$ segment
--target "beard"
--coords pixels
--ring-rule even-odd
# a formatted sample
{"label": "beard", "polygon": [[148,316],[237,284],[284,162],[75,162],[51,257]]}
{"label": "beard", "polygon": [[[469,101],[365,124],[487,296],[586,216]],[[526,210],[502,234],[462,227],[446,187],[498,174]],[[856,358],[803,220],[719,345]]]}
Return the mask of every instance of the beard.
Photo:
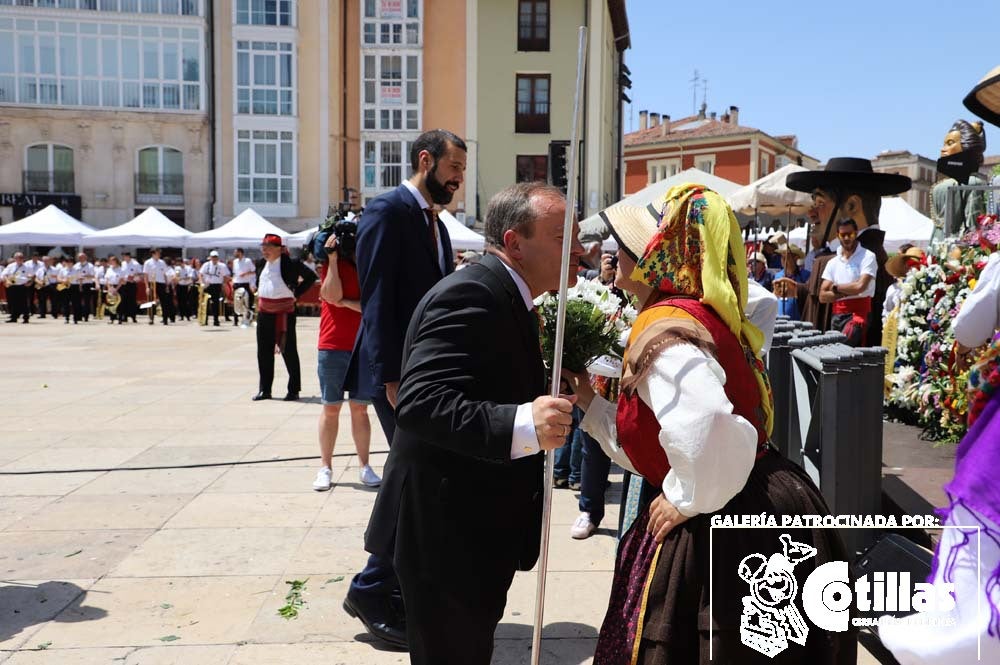
{"label": "beard", "polygon": [[446,186],[452,184],[457,188],[460,183],[452,181],[443,183],[437,178],[437,161],[428,173],[425,183],[428,191],[434,204],[443,205],[450,203],[453,197],[453,193]]}

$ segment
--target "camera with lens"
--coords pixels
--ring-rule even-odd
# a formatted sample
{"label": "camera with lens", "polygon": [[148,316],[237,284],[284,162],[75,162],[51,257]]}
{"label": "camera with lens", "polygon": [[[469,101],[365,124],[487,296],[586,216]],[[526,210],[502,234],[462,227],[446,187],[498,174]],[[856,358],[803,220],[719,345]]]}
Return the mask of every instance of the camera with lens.
{"label": "camera with lens", "polygon": [[331,235],[337,237],[337,248],[338,258],[353,262],[355,254],[358,216],[352,214],[351,210],[352,204],[346,200],[337,205],[336,210],[331,206],[328,216],[319,226],[307,244],[317,261],[326,261],[326,256],[335,251],[324,246]]}
{"label": "camera with lens", "polygon": [[324,249],[328,255],[336,250],[339,259],[354,262],[357,239],[357,223],[353,220],[340,220],[333,226],[332,233],[336,238],[337,242],[336,248],[332,249],[324,246]]}

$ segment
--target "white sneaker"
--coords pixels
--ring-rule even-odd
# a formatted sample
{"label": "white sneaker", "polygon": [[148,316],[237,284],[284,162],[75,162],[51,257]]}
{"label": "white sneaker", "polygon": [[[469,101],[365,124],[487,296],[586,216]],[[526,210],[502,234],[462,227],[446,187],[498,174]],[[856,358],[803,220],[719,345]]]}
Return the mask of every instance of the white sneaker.
{"label": "white sneaker", "polygon": [[575,521],[571,527],[570,534],[572,538],[580,540],[589,538],[595,532],[597,528],[590,518],[590,513],[582,512]]}
{"label": "white sneaker", "polygon": [[328,467],[322,467],[317,474],[312,486],[315,491],[326,491],[330,489],[332,485],[332,470]]}
{"label": "white sneaker", "polygon": [[371,488],[379,487],[381,483],[381,479],[369,465],[363,465],[359,471],[359,479],[362,484],[368,487],[373,487]]}

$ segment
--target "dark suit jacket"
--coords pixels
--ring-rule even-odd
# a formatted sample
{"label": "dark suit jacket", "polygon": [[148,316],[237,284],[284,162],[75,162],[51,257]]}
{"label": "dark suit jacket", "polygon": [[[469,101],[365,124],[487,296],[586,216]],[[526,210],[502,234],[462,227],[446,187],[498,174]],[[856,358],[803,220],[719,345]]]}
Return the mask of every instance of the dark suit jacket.
{"label": "dark suit jacket", "polygon": [[[358,370],[370,371],[376,387],[400,379],[404,337],[412,314],[418,303],[431,287],[443,277],[439,262],[435,262],[431,239],[425,214],[407,188],[401,185],[394,190],[373,199],[365,208],[358,225],[356,259],[361,294],[362,320],[355,343],[347,378],[347,387],[354,389],[359,385]],[[453,272],[452,249],[449,235],[443,223],[438,220],[437,230],[443,246],[447,274]]]}
{"label": "dark suit jacket", "polygon": [[[282,280],[293,293],[294,297],[298,299],[307,291],[318,278],[316,274],[303,263],[282,253],[280,260],[280,268]],[[266,264],[266,259],[261,258],[255,264],[258,286],[262,271]]]}
{"label": "dark suit jacket", "polygon": [[[438,283],[419,303],[407,332],[403,373],[396,413],[397,429],[366,535],[366,549],[372,553],[392,554],[394,541],[397,559],[407,558],[407,565],[421,565],[426,573],[471,584],[487,570],[532,568],[539,552],[543,458],[540,453],[512,461],[510,457],[516,407],[546,393],[543,363],[538,341],[538,325],[509,274],[497,258],[488,254],[479,264],[473,264]],[[489,585],[489,579],[474,582]]]}

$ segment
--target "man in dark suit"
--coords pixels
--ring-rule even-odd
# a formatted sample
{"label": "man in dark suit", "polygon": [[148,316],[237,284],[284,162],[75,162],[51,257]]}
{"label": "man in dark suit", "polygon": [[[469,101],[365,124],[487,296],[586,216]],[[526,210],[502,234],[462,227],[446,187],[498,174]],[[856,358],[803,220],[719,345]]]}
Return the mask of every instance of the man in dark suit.
{"label": "man in dark suit", "polygon": [[294,260],[283,251],[281,236],[269,234],[264,237],[261,248],[264,257],[256,262],[258,308],[257,329],[257,354],[259,374],[259,391],[252,399],[257,401],[271,398],[274,369],[274,358],[276,350],[282,354],[289,377],[287,391],[284,401],[297,401],[301,387],[300,364],[297,352],[295,303],[316,281],[317,275],[298,260]]}
{"label": "man in dark suit", "polygon": [[[559,190],[542,183],[519,183],[496,194],[488,205],[485,224],[490,253],[479,262],[442,280],[419,302],[406,335],[402,379],[398,396],[396,434],[366,536],[366,550],[393,555],[405,605],[411,663],[418,665],[488,665],[492,656],[494,631],[503,613],[507,593],[516,570],[530,570],[539,555],[544,458],[537,453],[562,446],[571,430],[573,399],[548,397],[532,299],[559,286],[565,199]],[[581,247],[574,231],[569,276],[575,283]]]}
{"label": "man in dark suit", "polygon": [[[444,224],[439,221],[434,206],[446,205],[463,182],[466,163],[466,145],[457,135],[444,130],[432,130],[422,134],[412,145],[410,155],[412,175],[396,189],[370,201],[360,217],[356,253],[362,308],[362,320],[347,373],[346,389],[355,390],[364,385],[375,385],[373,404],[387,441],[392,444],[395,428],[395,407],[400,378],[404,336],[416,305],[433,285],[454,270],[450,238]],[[373,554],[364,569],[353,578],[344,606],[348,613],[359,618],[371,634],[382,642],[398,648],[406,648],[406,628],[390,551],[389,555]],[[363,372],[370,373],[370,382],[360,380]]]}

